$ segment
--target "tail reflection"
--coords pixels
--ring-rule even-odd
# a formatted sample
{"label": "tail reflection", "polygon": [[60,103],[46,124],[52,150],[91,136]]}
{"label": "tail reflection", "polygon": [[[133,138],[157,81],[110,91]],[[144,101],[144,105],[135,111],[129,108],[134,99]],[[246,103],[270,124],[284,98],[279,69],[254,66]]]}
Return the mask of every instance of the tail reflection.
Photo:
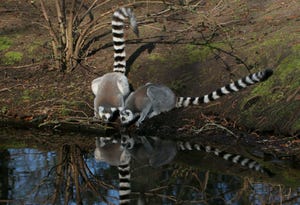
{"label": "tail reflection", "polygon": [[[214,155],[220,158],[245,167],[255,171],[265,173],[269,175],[274,175],[269,170],[265,168],[256,161],[242,156],[243,155],[229,153],[210,146],[189,142],[165,140],[154,136],[149,137],[141,136],[131,136],[124,134],[117,138],[105,138],[101,137],[96,139],[96,148],[94,154],[95,159],[99,161],[104,161],[109,164],[114,166],[118,166],[119,174],[119,186],[120,204],[124,204],[129,203],[130,199],[131,188],[130,184],[131,180],[130,165],[131,161],[140,164],[148,165],[148,166],[156,168],[161,167],[172,162],[178,152],[199,151]],[[141,197],[146,195],[139,190],[143,194],[139,194],[139,201],[142,201]]]}

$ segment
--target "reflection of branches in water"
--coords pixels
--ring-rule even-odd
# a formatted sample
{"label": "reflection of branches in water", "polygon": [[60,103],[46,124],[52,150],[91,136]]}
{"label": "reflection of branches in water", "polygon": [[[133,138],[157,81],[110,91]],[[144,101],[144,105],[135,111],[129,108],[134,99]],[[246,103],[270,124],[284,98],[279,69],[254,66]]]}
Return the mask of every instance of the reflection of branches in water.
{"label": "reflection of branches in water", "polygon": [[176,204],[233,204],[237,203],[246,204],[254,203],[263,204],[295,204],[300,197],[299,191],[277,185],[268,184],[261,182],[257,182],[248,177],[235,177],[223,175],[216,175],[212,174],[208,171],[200,171],[200,169],[184,165],[177,165],[173,167],[172,174],[168,174],[169,178],[166,180],[161,181],[153,187],[147,189],[142,193],[132,192],[132,196],[139,196],[139,200],[143,197],[143,202],[148,200],[159,204],[159,200]]}
{"label": "reflection of branches in water", "polygon": [[[132,196],[138,196],[140,200],[147,201],[146,198],[154,204],[161,204],[162,201],[167,202],[167,201],[172,202],[176,204],[207,204],[206,196],[206,192],[209,176],[209,171],[205,172],[203,178],[198,176],[200,170],[196,168],[179,166],[172,170],[171,173],[166,173],[170,171],[166,171],[160,170],[164,173],[169,176],[166,180],[159,179],[160,181],[158,186],[156,182],[154,187],[150,187],[142,193],[132,192]],[[148,184],[152,182],[153,178]],[[161,199],[161,201],[158,200]]]}
{"label": "reflection of branches in water", "polygon": [[[78,145],[64,145],[58,153],[58,165],[54,168],[57,176],[54,184],[55,190],[51,200],[52,204],[57,204],[62,197],[64,198],[64,204],[68,204],[74,195],[76,199],[76,204],[82,204],[81,192],[86,190],[90,190],[95,196],[99,196],[101,200],[108,204],[110,204],[101,194],[98,190],[99,186],[105,189],[113,188],[113,187],[96,178],[88,167],[84,160],[82,151]],[[63,197],[61,193],[66,193]]]}
{"label": "reflection of branches in water", "polygon": [[283,185],[277,184],[269,184],[266,186],[262,186],[262,184],[251,180],[249,180],[248,183],[252,190],[255,190],[250,194],[250,198],[255,200],[259,197],[265,199],[264,204],[269,205],[294,204],[298,204],[300,199],[300,188],[293,189],[289,187],[284,187]]}

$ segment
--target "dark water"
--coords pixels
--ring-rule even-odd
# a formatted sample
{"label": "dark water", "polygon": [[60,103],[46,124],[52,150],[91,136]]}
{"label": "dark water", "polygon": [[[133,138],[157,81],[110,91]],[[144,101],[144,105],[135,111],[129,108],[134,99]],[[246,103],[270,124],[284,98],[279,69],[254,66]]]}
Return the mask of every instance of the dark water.
{"label": "dark water", "polygon": [[[116,166],[111,166],[104,162],[99,162],[94,159],[95,138],[91,137],[74,135],[70,136],[64,136],[41,134],[33,134],[29,131],[15,132],[0,133],[0,204],[118,204],[118,172]],[[236,205],[243,204],[287,204],[300,205],[300,171],[286,165],[275,165],[270,167],[278,169],[275,176],[271,178],[268,176],[222,160],[213,158],[207,154],[191,153],[191,155],[178,153],[175,159],[170,163],[158,168],[154,168],[144,164],[134,163],[132,167],[132,185],[131,204],[232,204]]]}

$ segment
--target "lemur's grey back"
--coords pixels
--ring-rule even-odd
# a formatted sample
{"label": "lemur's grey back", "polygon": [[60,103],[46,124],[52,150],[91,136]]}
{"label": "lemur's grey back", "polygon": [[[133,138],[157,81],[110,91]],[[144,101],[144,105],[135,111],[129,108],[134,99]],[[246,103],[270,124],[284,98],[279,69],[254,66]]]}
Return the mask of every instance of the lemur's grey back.
{"label": "lemur's grey back", "polygon": [[151,85],[151,84],[148,86],[147,93],[148,96],[152,102],[153,110],[159,110],[162,112],[168,111],[175,106],[175,101],[176,97],[173,91],[169,88],[163,85]]}

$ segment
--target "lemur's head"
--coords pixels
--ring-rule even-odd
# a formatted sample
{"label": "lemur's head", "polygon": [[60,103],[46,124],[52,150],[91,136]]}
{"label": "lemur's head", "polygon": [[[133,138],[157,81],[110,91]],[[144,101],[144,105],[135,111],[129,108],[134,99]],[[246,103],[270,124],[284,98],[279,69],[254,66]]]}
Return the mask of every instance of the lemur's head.
{"label": "lemur's head", "polygon": [[122,124],[127,124],[134,120],[136,116],[135,115],[131,110],[127,109],[122,109],[124,110],[120,110],[120,119]]}
{"label": "lemur's head", "polygon": [[117,110],[118,109],[114,107],[106,108],[102,106],[99,106],[98,111],[98,113],[101,119],[105,122],[107,122],[111,121],[112,117],[113,119],[114,114]]}
{"label": "lemur's head", "polygon": [[121,144],[124,149],[129,149],[127,150],[133,149],[134,145],[135,145],[135,141],[134,138],[126,134],[122,134],[121,137]]}

